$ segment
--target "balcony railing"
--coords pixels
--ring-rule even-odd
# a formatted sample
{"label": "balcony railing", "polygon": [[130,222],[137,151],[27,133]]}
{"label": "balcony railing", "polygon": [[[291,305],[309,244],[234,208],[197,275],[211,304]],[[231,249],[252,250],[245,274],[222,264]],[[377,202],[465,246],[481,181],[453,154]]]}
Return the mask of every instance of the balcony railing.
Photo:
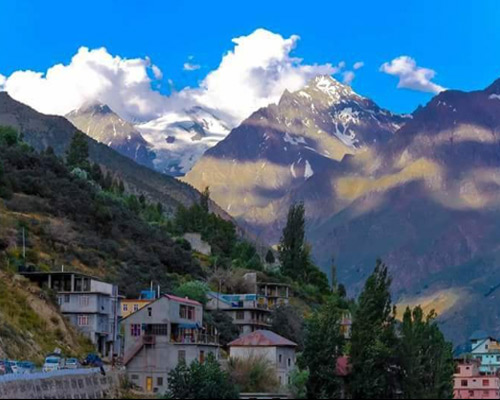
{"label": "balcony railing", "polygon": [[218,337],[214,335],[202,334],[185,335],[179,334],[171,334],[171,342],[179,344],[211,344],[218,345]]}

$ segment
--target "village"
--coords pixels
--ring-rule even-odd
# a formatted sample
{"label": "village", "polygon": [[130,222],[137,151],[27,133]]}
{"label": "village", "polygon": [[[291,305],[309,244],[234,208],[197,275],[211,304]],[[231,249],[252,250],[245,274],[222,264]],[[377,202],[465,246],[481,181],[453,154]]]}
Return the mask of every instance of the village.
{"label": "village", "polygon": [[[232,360],[248,360],[253,357],[262,357],[271,365],[280,388],[272,393],[240,393],[241,398],[291,398],[289,388],[297,360],[297,344],[275,333],[271,329],[271,312],[277,307],[288,304],[293,297],[292,289],[285,284],[258,281],[257,273],[247,273],[244,278],[253,289],[251,293],[239,294],[208,292],[205,304],[189,298],[164,293],[152,283],[150,288],[143,290],[138,298],[124,298],[116,285],[82,273],[68,271],[36,272],[23,272],[27,279],[56,292],[61,312],[77,329],[89,338],[108,369],[119,369],[123,371],[134,390],[145,395],[163,395],[167,390],[169,373],[181,363],[189,365],[195,361],[203,364],[208,357],[214,357],[223,368]],[[472,335],[466,348],[455,350],[454,399],[489,399],[500,398],[500,342],[481,330]],[[204,321],[204,314],[217,310],[229,315],[239,332],[239,337],[224,346],[220,344],[218,331]],[[337,359],[336,376],[348,382],[350,369],[348,356],[342,356]],[[340,324],[341,333],[348,342],[351,334],[351,315],[346,309]],[[64,368],[58,365],[49,371]]]}

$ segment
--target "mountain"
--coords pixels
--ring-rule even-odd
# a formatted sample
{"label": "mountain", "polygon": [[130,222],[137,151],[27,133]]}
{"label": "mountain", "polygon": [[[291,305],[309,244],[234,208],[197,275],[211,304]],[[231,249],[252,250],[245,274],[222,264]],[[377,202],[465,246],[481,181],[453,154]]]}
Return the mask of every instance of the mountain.
{"label": "mountain", "polygon": [[137,129],[130,123],[122,119],[106,105],[98,103],[92,103],[84,105],[78,109],[73,111],[66,115],[67,119],[80,130],[99,142],[107,145],[121,154],[130,158],[139,164],[152,168],[154,167],[153,162],[155,155],[150,149],[148,143]]}
{"label": "mountain", "polygon": [[[199,200],[199,192],[190,186],[170,177],[137,164],[132,160],[118,153],[107,146],[89,137],[88,139],[90,156],[91,161],[98,163],[124,181],[129,192],[143,193],[150,201],[161,202],[167,212],[173,212],[180,204],[188,206]],[[57,155],[65,155],[74,133],[77,129],[65,117],[45,115],[34,110],[28,106],[14,100],[5,92],[0,92],[0,125],[9,125],[14,127],[22,133],[25,141],[39,151],[44,150],[48,147],[52,147]]]}
{"label": "mountain", "polygon": [[[343,168],[342,161],[346,155],[362,154],[366,157],[392,138],[394,134],[410,117],[391,113],[378,107],[373,101],[357,94],[348,86],[341,84],[329,76],[318,76],[302,89],[293,93],[286,91],[277,104],[260,109],[254,113],[222,141],[208,151],[183,179],[197,188],[209,186],[213,197],[220,206],[263,238],[272,242],[277,240],[289,205],[295,199],[290,196],[312,180],[316,182],[312,191],[321,197],[328,196],[331,191],[329,179],[315,178],[327,171],[333,173]],[[331,204],[327,209],[316,209],[319,213],[314,217],[320,219],[329,215]]]}
{"label": "mountain", "polygon": [[224,122],[212,113],[200,107],[195,107],[179,112],[170,112],[159,118],[136,126],[155,152],[154,168],[161,172],[175,176],[181,176],[188,172],[205,151],[227,136],[229,129]]}
{"label": "mountain", "polygon": [[[289,205],[294,201],[305,201],[308,233],[316,261],[327,271],[334,255],[340,280],[357,293],[368,274],[372,271],[375,259],[380,256],[389,265],[393,279],[393,296],[400,306],[421,304],[428,310],[435,307],[444,332],[457,343],[463,341],[479,326],[497,337],[500,333],[497,298],[500,287],[500,92],[500,79],[484,90],[469,92],[452,90],[443,92],[408,117],[392,115],[335,82],[324,85],[325,78],[319,77],[302,91],[284,94],[279,104],[259,110],[202,157],[185,179],[196,187],[210,185],[214,199],[241,223],[263,238],[276,243]],[[360,110],[355,124],[349,117],[345,124],[339,124],[342,115],[349,116]]]}

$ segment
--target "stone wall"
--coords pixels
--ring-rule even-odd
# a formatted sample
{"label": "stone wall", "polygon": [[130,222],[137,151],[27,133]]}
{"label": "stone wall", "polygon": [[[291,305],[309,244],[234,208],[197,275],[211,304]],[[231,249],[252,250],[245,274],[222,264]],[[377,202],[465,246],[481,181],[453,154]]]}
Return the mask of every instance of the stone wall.
{"label": "stone wall", "polygon": [[119,372],[108,372],[104,377],[98,369],[89,369],[87,370],[68,370],[58,371],[51,373],[38,373],[27,375],[11,375],[0,377],[0,399],[95,399],[112,398],[119,388],[123,374]]}

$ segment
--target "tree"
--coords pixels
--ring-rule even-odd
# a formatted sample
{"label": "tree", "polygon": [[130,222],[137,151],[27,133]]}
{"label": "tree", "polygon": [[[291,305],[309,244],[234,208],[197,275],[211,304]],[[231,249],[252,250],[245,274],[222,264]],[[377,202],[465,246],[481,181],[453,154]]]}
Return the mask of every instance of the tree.
{"label": "tree", "polygon": [[290,383],[288,386],[290,393],[294,399],[307,399],[307,383],[309,379],[310,373],[308,370],[304,370],[294,369],[290,374]]}
{"label": "tree", "polygon": [[70,146],[67,152],[66,163],[70,169],[76,168],[80,168],[89,172],[90,166],[88,159],[89,155],[88,141],[87,143],[87,136],[83,133],[79,131],[76,131],[73,136],[71,141]]}
{"label": "tree", "polygon": [[338,377],[336,377],[336,367],[338,357],[342,355],[342,351],[345,343],[345,337],[341,334],[340,325],[343,311],[347,308],[347,304],[336,295],[332,294],[324,305],[307,320],[306,325],[306,334],[303,353],[300,360],[301,368],[307,368],[310,374],[307,386],[308,398],[334,398],[340,394],[341,383]]}
{"label": "tree", "polygon": [[199,281],[189,281],[181,285],[175,290],[175,294],[180,297],[187,297],[193,300],[195,300],[205,305],[207,301],[207,295],[209,291],[209,287],[205,282]]}
{"label": "tree", "polygon": [[201,194],[200,200],[200,204],[203,210],[207,213],[209,212],[209,206],[210,194],[210,190],[208,186],[207,185]]}
{"label": "tree", "polygon": [[19,141],[19,136],[17,130],[10,126],[0,126],[0,146],[4,146],[9,147],[16,145]]}
{"label": "tree", "polygon": [[266,263],[269,264],[274,264],[276,260],[273,252],[271,249],[269,249],[266,254],[265,259]]}
{"label": "tree", "polygon": [[239,394],[238,389],[227,373],[223,371],[213,355],[210,353],[204,363],[195,361],[189,366],[182,362],[168,374],[168,391],[165,398],[178,399],[232,399],[239,398]]}
{"label": "tree", "polygon": [[284,274],[294,279],[298,279],[303,275],[307,265],[309,256],[305,242],[305,209],[303,203],[292,204],[288,213],[287,222],[282,235],[278,248],[282,270]]}
{"label": "tree", "polygon": [[271,330],[276,333],[298,344],[300,350],[302,349],[304,342],[304,320],[302,315],[298,312],[296,308],[289,304],[287,305],[282,305],[273,310],[271,318],[272,318],[272,325]]}
{"label": "tree", "polygon": [[209,312],[204,313],[205,322],[209,325],[215,327],[218,333],[219,337],[219,342],[222,347],[225,347],[229,343],[237,338],[240,334],[238,326],[234,324],[232,317],[225,312],[220,310]]}
{"label": "tree", "polygon": [[401,368],[401,387],[404,399],[440,399],[451,398],[453,394],[453,383],[454,364],[451,344],[446,341],[435,321],[436,314],[432,311],[425,317],[420,305],[412,309],[406,308],[400,328],[400,334],[398,350],[398,357]]}
{"label": "tree", "polygon": [[246,358],[230,358],[228,365],[229,373],[233,380],[238,386],[242,392],[253,393],[273,393],[279,388],[280,384],[276,376],[275,368],[271,363],[266,356],[262,355],[251,354]]}
{"label": "tree", "polygon": [[370,399],[381,398],[389,399],[396,397],[397,387],[397,366],[395,350],[397,345],[395,330],[395,311],[391,305],[390,286],[391,282],[386,265],[377,259],[375,270],[368,278],[358,300],[358,305],[353,318],[351,346],[352,381],[353,397]]}

